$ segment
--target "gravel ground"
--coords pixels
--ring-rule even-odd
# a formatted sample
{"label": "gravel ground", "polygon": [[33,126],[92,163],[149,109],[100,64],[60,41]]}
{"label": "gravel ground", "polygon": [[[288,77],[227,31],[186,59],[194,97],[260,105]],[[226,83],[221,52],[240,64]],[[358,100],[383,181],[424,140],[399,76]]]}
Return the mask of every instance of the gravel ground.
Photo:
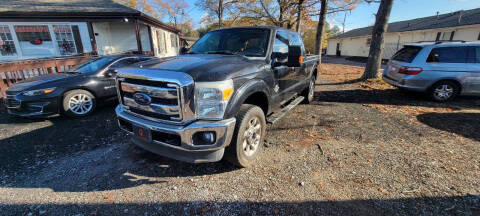
{"label": "gravel ground", "polygon": [[[343,84],[330,80],[328,76],[320,76],[317,84],[315,102],[309,105],[299,105],[276,124],[269,127],[261,156],[254,168],[238,169],[225,162],[202,164],[189,164],[154,155],[130,144],[126,135],[119,131],[114,120],[113,105],[100,108],[95,114],[80,121],[58,117],[46,119],[20,119],[8,117],[5,113],[0,114],[0,215],[246,215],[379,215],[480,215],[480,111],[478,98],[460,98],[448,105],[429,102],[422,97],[405,94],[377,83]],[[336,65],[324,65],[335,72]]]}

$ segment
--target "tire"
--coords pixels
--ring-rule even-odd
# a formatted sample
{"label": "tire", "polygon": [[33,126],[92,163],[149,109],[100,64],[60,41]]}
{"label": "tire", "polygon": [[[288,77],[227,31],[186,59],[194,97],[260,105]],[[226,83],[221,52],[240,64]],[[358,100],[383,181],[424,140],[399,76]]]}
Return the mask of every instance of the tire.
{"label": "tire", "polygon": [[65,93],[63,99],[63,113],[68,116],[73,117],[81,117],[86,116],[90,114],[95,110],[96,102],[94,95],[88,91],[84,90],[72,90]]}
{"label": "tire", "polygon": [[439,102],[446,102],[451,100],[457,96],[460,92],[460,87],[455,82],[449,81],[441,81],[436,83],[430,88],[429,94],[432,99],[433,100]]}
{"label": "tire", "polygon": [[[242,104],[239,112],[236,116],[237,121],[231,143],[226,148],[225,159],[231,163],[239,167],[249,167],[254,163],[262,147],[266,131],[266,123],[265,116],[262,109],[258,106],[247,104]],[[259,128],[255,129],[258,124]],[[250,129],[250,132],[247,130]]]}
{"label": "tire", "polygon": [[307,88],[303,91],[301,95],[305,98],[302,102],[304,104],[310,104],[314,99],[315,85],[316,77],[314,76],[313,75],[309,81]]}

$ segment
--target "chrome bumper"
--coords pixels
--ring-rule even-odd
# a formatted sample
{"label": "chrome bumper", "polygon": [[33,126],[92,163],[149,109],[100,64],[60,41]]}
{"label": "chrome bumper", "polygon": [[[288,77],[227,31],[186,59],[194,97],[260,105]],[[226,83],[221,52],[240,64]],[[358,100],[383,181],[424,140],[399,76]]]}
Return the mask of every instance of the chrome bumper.
{"label": "chrome bumper", "polygon": [[[146,128],[155,133],[155,131],[164,133],[178,135],[180,138],[180,142],[178,145],[174,145],[154,140],[150,142],[136,136],[132,136],[132,141],[137,145],[150,151],[167,157],[183,161],[196,163],[203,162],[214,162],[222,159],[225,147],[230,144],[234,131],[236,119],[234,118],[218,121],[197,121],[185,126],[179,125],[175,125],[157,122],[145,119],[134,115],[125,110],[120,104],[116,109],[116,113],[118,118],[130,123],[135,126]],[[205,132],[215,132],[216,136],[216,142],[210,145],[195,145],[193,142],[193,135],[198,132]],[[131,134],[134,133],[119,124],[121,129]]]}

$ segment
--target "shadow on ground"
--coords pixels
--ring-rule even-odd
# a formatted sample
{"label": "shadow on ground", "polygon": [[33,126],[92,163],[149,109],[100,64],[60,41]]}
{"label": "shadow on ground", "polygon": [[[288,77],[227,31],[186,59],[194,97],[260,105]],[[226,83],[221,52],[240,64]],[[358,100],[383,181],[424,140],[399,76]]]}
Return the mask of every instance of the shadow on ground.
{"label": "shadow on ground", "polygon": [[0,204],[0,211],[7,214],[15,215],[31,213],[35,215],[42,213],[49,215],[149,215],[249,215],[370,215],[480,215],[480,197],[477,195],[468,195],[466,196],[442,197],[405,198],[401,199],[373,199],[361,200],[327,201],[283,202],[248,202],[240,201],[224,202],[198,201],[154,203],[102,204]]}
{"label": "shadow on ground", "polygon": [[404,92],[397,89],[388,89],[384,90],[372,89],[365,90],[361,89],[355,89],[351,90],[342,90],[324,91],[316,92],[315,97],[315,101],[326,102],[357,103],[362,104],[374,104],[397,105],[401,105],[431,107],[438,107],[459,109],[459,107],[466,108],[478,108],[480,104],[480,97],[459,97],[452,101],[447,103],[440,103],[432,101],[422,93],[414,92]]}
{"label": "shadow on ground", "polygon": [[458,134],[464,137],[480,141],[480,113],[429,113],[425,114],[417,115],[417,119],[421,122],[431,127],[445,131]]}

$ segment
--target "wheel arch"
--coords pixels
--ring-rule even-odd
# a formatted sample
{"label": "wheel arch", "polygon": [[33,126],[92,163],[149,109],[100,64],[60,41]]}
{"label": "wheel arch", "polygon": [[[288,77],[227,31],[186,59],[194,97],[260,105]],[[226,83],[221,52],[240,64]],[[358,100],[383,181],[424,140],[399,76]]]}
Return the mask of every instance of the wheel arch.
{"label": "wheel arch", "polygon": [[463,87],[462,83],[458,80],[454,78],[443,78],[445,79],[441,79],[436,81],[432,84],[430,85],[428,89],[429,91],[432,90],[433,86],[434,86],[439,83],[442,82],[447,81],[455,83],[459,88],[459,95],[462,91]]}
{"label": "wheel arch", "polygon": [[251,80],[246,83],[239,88],[234,94],[226,110],[225,117],[228,118],[234,117],[238,112],[242,104],[250,104],[258,106],[263,110],[266,117],[270,110],[270,102],[271,100],[267,91],[268,88],[265,82],[261,80]]}

